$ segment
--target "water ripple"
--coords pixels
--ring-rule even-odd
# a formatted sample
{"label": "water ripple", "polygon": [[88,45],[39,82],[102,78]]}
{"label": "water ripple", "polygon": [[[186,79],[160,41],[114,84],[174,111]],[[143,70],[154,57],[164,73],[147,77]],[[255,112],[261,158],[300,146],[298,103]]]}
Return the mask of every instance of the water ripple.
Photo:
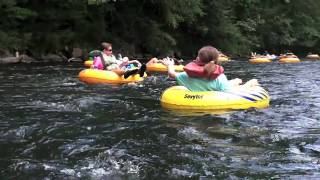
{"label": "water ripple", "polygon": [[270,107],[266,109],[252,109],[231,112],[226,114],[178,112],[167,111],[161,108],[159,97],[166,88],[175,85],[175,81],[169,80],[165,74],[156,73],[148,77],[142,83],[123,85],[87,85],[78,80],[77,76],[83,64],[61,65],[23,65],[1,66],[0,77],[1,106],[0,115],[0,177],[8,179],[34,178],[45,179],[214,179],[315,179],[319,178],[320,126],[319,122],[320,78],[320,63],[315,61],[306,61],[296,64],[282,64],[275,62],[268,64],[253,65],[242,60],[223,64],[229,79],[237,77],[247,80],[256,77],[271,95]]}

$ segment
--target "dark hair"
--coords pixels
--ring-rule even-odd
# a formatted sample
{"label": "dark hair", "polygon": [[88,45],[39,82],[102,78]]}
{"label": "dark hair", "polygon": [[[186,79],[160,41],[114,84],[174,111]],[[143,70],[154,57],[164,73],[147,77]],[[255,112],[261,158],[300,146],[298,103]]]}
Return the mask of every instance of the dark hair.
{"label": "dark hair", "polygon": [[205,46],[201,48],[198,52],[198,56],[200,61],[204,63],[209,63],[211,61],[215,61],[213,62],[217,63],[219,55],[219,51],[215,48],[211,46]]}
{"label": "dark hair", "polygon": [[205,63],[204,70],[208,77],[212,74],[211,73],[215,71],[216,65],[217,64],[218,64],[219,51],[215,48],[212,46],[203,46],[198,52],[198,56],[200,61],[204,63]]}
{"label": "dark hair", "polygon": [[101,44],[102,50],[107,49],[108,49],[113,46],[112,45],[111,43],[103,42]]}

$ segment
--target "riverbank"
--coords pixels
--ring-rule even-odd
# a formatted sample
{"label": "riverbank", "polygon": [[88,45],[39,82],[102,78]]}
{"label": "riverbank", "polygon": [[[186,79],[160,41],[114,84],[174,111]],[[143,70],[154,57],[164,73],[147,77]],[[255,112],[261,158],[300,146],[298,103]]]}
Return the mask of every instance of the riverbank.
{"label": "riverbank", "polygon": [[22,55],[17,57],[15,56],[4,57],[0,57],[0,64],[9,64],[26,63],[40,63],[57,62],[63,62],[68,60],[66,57],[52,54],[48,54],[50,55],[45,55],[38,58],[31,57],[26,55]]}
{"label": "riverbank", "polygon": [[77,47],[75,47],[71,49],[67,48],[62,51],[53,52],[49,53],[35,54],[29,51],[22,53],[18,52],[20,51],[16,51],[14,55],[13,53],[8,50],[4,49],[0,49],[0,64],[8,64],[29,63],[52,63],[73,62],[82,62],[87,59],[88,54],[85,52],[88,51]]}

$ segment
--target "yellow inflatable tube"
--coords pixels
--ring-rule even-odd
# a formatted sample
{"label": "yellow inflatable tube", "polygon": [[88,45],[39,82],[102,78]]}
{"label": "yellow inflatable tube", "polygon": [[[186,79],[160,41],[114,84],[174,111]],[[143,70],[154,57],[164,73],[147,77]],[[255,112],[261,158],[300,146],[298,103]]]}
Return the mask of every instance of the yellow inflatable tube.
{"label": "yellow inflatable tube", "polygon": [[288,57],[286,58],[280,58],[279,61],[281,63],[295,63],[300,62],[300,59],[298,58],[292,57]]}
{"label": "yellow inflatable tube", "polygon": [[310,54],[305,57],[308,59],[315,60],[319,60],[320,58],[318,54]]}
{"label": "yellow inflatable tube", "polygon": [[123,84],[133,82],[138,82],[143,80],[144,79],[137,74],[130,76],[126,79],[122,76],[120,76],[114,72],[110,71],[93,69],[84,69],[86,70],[82,70],[79,74],[79,80],[89,84]]}
{"label": "yellow inflatable tube", "polygon": [[[152,64],[147,64],[147,71],[152,72],[167,72],[167,67],[161,63],[150,63]],[[174,68],[175,66],[175,71],[184,71],[183,68],[185,66],[181,65],[175,65]]]}
{"label": "yellow inflatable tube", "polygon": [[265,108],[269,106],[270,97],[267,91],[265,91],[262,87],[258,86],[246,90],[227,92],[213,91],[193,92],[182,86],[174,86],[165,90],[160,98],[161,104],[165,109],[176,110],[197,110],[201,111],[216,110],[235,110],[253,108]]}
{"label": "yellow inflatable tube", "polygon": [[225,62],[226,61],[230,61],[230,58],[225,56],[219,56],[218,59],[218,61]]}
{"label": "yellow inflatable tube", "polygon": [[90,68],[92,66],[93,62],[93,60],[88,60],[84,62],[84,66]]}
{"label": "yellow inflatable tube", "polygon": [[253,64],[265,63],[269,63],[273,61],[271,60],[270,59],[261,57],[262,58],[253,58],[249,59],[249,62]]}

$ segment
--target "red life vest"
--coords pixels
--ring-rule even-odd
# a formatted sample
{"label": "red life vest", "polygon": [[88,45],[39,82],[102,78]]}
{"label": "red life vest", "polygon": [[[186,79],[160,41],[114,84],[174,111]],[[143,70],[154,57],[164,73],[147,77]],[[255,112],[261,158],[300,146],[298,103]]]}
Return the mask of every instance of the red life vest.
{"label": "red life vest", "polygon": [[209,75],[205,72],[204,67],[205,63],[203,63],[199,61],[195,61],[188,63],[185,67],[184,65],[184,70],[188,75],[190,77],[209,78],[208,79],[212,80],[216,79],[219,75],[224,73],[224,68],[222,66],[216,65],[215,66],[215,70]]}

